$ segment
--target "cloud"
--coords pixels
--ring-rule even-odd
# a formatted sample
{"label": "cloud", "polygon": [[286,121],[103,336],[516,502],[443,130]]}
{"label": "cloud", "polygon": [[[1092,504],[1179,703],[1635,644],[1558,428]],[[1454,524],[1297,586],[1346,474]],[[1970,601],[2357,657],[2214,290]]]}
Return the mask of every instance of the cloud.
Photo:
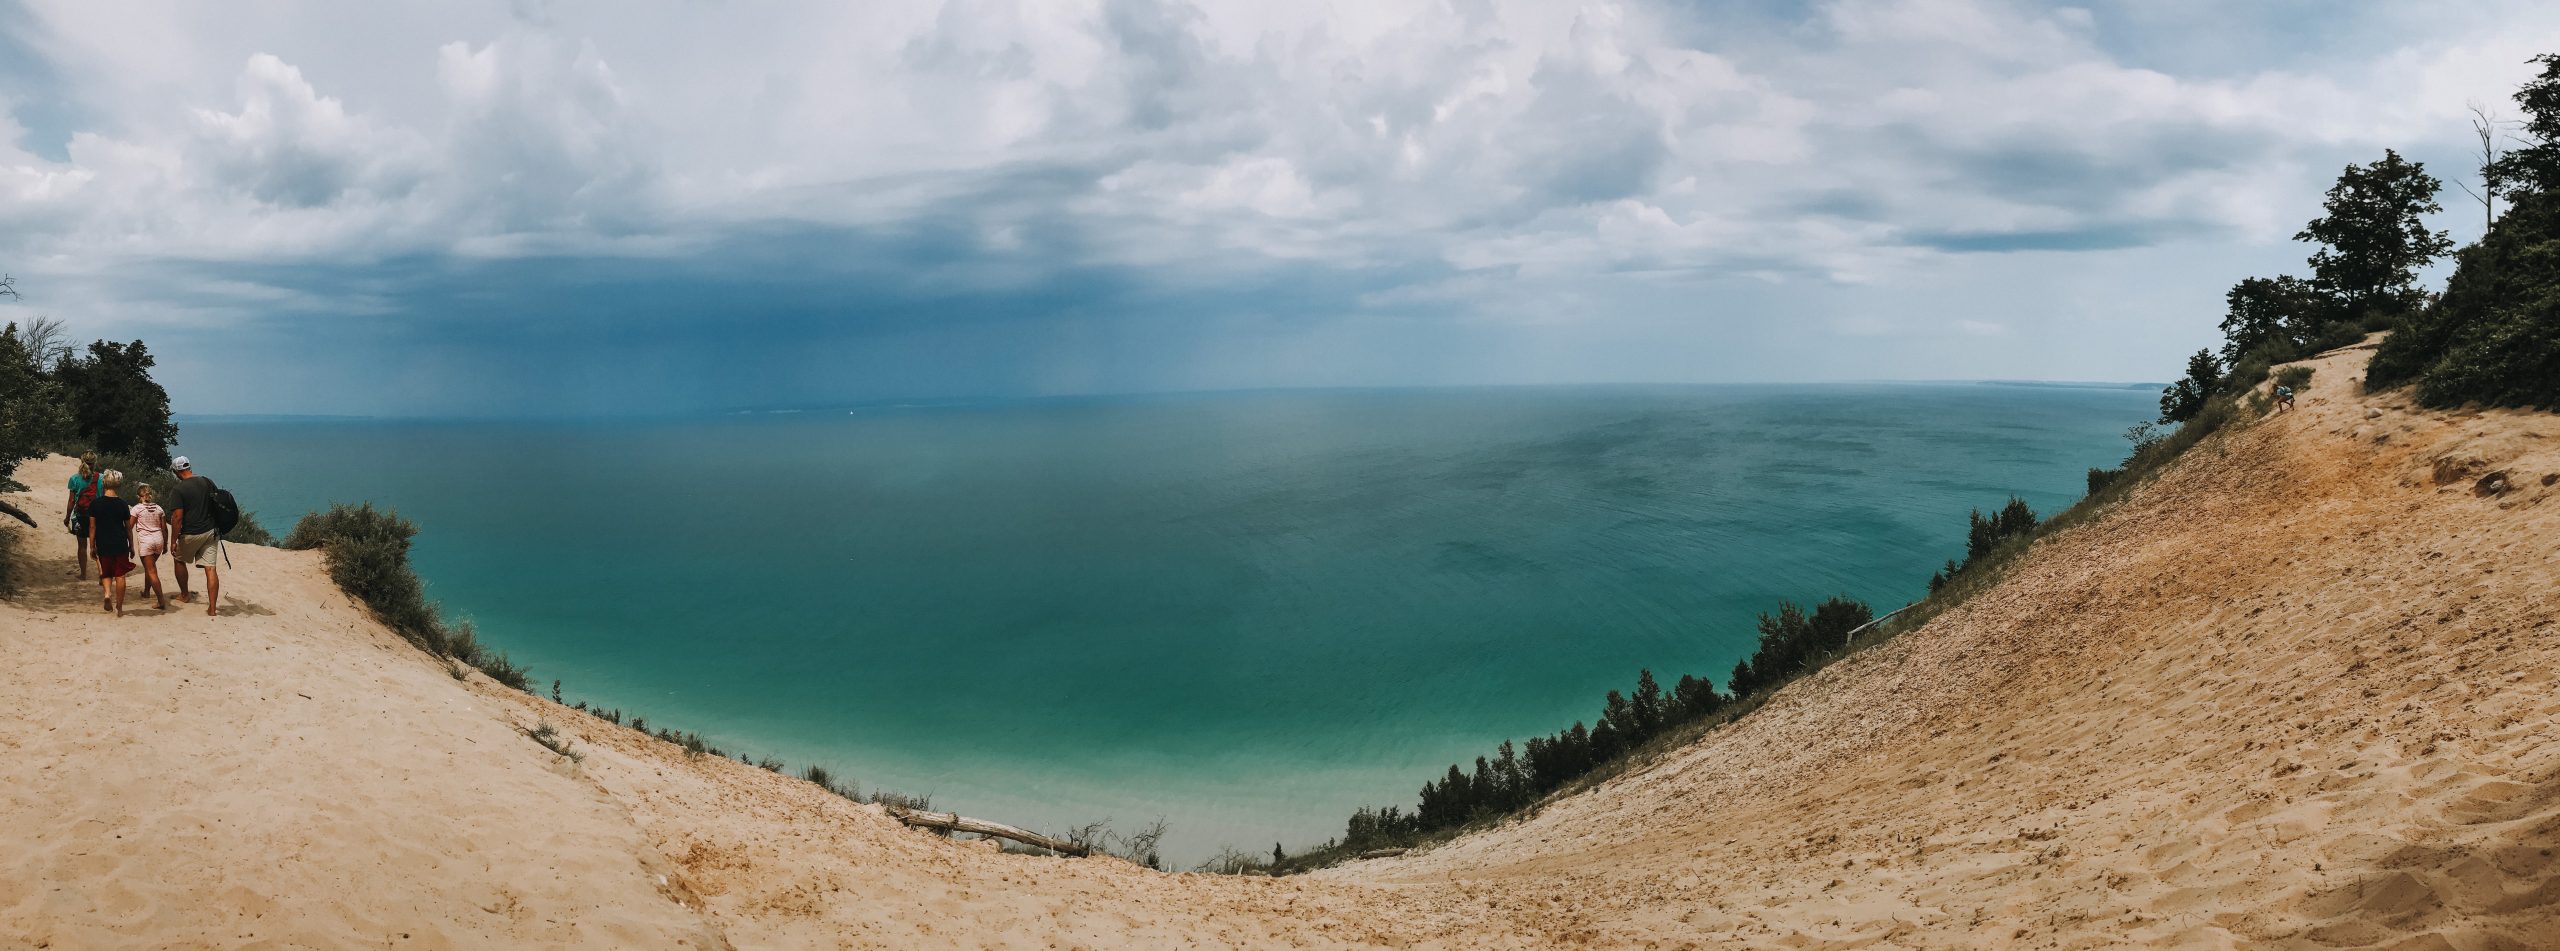
{"label": "cloud", "polygon": [[[1812,328],[1876,328],[1904,320],[1811,309],[1864,298],[1841,288],[1932,286],[2014,254],[2064,255],[2102,269],[2110,255],[2209,245],[2279,251],[2336,167],[2394,145],[2423,158],[2458,155],[2460,101],[2499,99],[2560,32],[2560,11],[2510,2],[2442,14],[2407,4],[2276,14],[2206,4],[2105,2],[2061,9],[1999,0],[1836,0],[1799,6],[1383,0],[1349,6],[1136,0],[767,5],[755,16],[683,1],[386,7],[361,16],[321,3],[232,11],[37,0],[15,4],[0,95],[0,258],[78,301],[82,318],[115,328],[330,318],[479,329],[497,343],[578,326],[607,299],[619,320],[680,323],[720,294],[770,307],[721,314],[859,346],[888,334],[986,342],[964,326],[995,319],[1054,328],[1018,346],[1107,346],[1146,326],[1163,367],[1056,354],[1066,364],[1115,366],[1132,389],[1202,377],[1170,341],[1190,341],[1231,366],[1242,339],[1377,332],[1400,346],[1479,354],[1478,377],[1507,378],[1491,347],[1448,345],[1484,328],[1583,327],[1591,341],[1625,341],[1635,327],[1729,333],[1743,301]],[[2090,354],[2092,375],[2137,376],[2105,361],[2191,346],[2145,341]],[[2004,340],[2034,341],[2030,319],[2003,317]],[[1046,358],[1025,349],[986,362],[1021,367]],[[1728,306],[1667,303],[1710,292]]]}

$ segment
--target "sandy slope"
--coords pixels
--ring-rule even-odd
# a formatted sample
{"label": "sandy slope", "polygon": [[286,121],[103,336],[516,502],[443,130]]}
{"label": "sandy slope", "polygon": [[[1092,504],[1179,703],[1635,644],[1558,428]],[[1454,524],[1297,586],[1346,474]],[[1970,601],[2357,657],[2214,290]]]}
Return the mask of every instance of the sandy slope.
{"label": "sandy slope", "polygon": [[[2560,416],[2430,413],[2345,395],[2365,353],[2327,356],[2300,411],[2217,439],[2104,519],[2058,537],[1969,607],[1790,689],[1763,711],[1647,769],[1521,822],[1411,857],[1280,881],[1150,873],[1115,861],[1021,857],[915,833],[808,784],[677,749],[477,679],[462,683],[382,630],[330,588],[314,555],[236,547],[224,619],[187,612],[107,620],[51,557],[0,621],[0,942],[34,946],[481,947],[1955,947],[2248,946],[2560,947],[2560,745],[2554,745],[2560,601],[2556,593]],[[542,720],[562,726],[588,756],[573,766],[518,732]],[[27,466],[25,482],[59,485],[63,462]],[[2490,471],[2505,471],[2513,492],[2476,494]]]}
{"label": "sandy slope", "polygon": [[[1686,937],[1744,946],[2251,946],[2560,947],[2560,693],[2560,503],[2560,416],[2412,411],[2394,394],[2362,400],[2349,393],[2369,350],[2325,356],[2300,410],[2209,442],[2105,519],[2054,538],[1997,588],[1915,632],[1788,690],[1772,705],[1656,767],[1518,823],[1418,857],[1335,873],[1373,880],[1483,882],[1572,901],[1603,945]],[[2495,471],[2516,489],[2484,496],[2478,480]]]}

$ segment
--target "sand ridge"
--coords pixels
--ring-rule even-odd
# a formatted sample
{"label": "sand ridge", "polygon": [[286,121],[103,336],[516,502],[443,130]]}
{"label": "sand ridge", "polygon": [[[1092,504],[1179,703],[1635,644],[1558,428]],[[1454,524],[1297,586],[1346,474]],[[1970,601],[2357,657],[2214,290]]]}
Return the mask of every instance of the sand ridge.
{"label": "sand ridge", "polygon": [[[2352,392],[2367,350],[2323,355],[2300,410],[2214,437],[2103,517],[2043,542],[1998,585],[1916,631],[1790,687],[1748,720],[1538,815],[1410,856],[1281,880],[1153,873],[1121,862],[1020,856],[917,833],[805,782],[681,749],[474,677],[458,682],[329,587],[315,554],[235,547],[226,616],[102,617],[53,536],[36,538],[28,588],[0,608],[0,908],[0,943],[58,947],[1426,948],[1679,947],[2560,947],[2560,760],[2555,539],[2559,537],[2560,416],[2506,412],[2434,412]],[[571,764],[522,735],[541,722],[557,725],[586,757]],[[59,485],[66,461],[28,464],[22,481]]]}

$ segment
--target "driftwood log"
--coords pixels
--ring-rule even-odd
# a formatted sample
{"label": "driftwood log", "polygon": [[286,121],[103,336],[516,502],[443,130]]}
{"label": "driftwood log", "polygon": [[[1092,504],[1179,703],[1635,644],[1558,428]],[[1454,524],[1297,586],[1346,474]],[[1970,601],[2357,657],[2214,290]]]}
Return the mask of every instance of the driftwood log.
{"label": "driftwood log", "polygon": [[1000,823],[960,816],[955,813],[944,813],[890,806],[887,810],[888,814],[907,826],[964,832],[1007,839],[1065,854],[1080,857],[1089,855],[1089,848]]}
{"label": "driftwood log", "polygon": [[1362,860],[1393,857],[1404,855],[1410,850],[1403,848],[1387,848],[1368,851],[1359,854],[1357,858]]}

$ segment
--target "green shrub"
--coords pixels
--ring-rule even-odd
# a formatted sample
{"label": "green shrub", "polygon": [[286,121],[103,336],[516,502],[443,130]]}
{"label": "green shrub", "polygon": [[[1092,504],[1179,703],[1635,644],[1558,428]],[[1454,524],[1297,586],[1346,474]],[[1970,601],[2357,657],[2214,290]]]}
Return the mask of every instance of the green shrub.
{"label": "green shrub", "polygon": [[571,741],[548,722],[540,722],[534,729],[526,731],[526,735],[537,743],[574,763],[583,761],[584,754],[577,751]]}
{"label": "green shrub", "polygon": [[335,504],[327,511],[304,516],[284,541],[286,549],[321,551],[333,583],[369,608],[382,623],[421,649],[476,667],[501,684],[531,693],[533,688],[527,670],[480,643],[470,621],[447,625],[438,609],[424,598],[424,584],[408,563],[408,550],[417,530],[411,521],[367,503],[354,506]]}
{"label": "green shrub", "polygon": [[2301,365],[2291,365],[2283,368],[2275,374],[2274,381],[2277,385],[2287,387],[2298,393],[2307,391],[2308,385],[2314,374],[2314,368]]}
{"label": "green shrub", "polygon": [[918,811],[931,810],[931,794],[917,795],[905,794],[882,789],[875,789],[868,798],[870,802],[885,806],[902,808]]}
{"label": "green shrub", "polygon": [[2512,206],[2483,240],[2457,255],[2457,267],[2440,302],[2386,341],[2368,371],[2367,384],[2379,389],[2416,380],[2418,401],[2428,406],[2452,406],[2466,403],[2560,409],[2560,195],[2537,194]]}

